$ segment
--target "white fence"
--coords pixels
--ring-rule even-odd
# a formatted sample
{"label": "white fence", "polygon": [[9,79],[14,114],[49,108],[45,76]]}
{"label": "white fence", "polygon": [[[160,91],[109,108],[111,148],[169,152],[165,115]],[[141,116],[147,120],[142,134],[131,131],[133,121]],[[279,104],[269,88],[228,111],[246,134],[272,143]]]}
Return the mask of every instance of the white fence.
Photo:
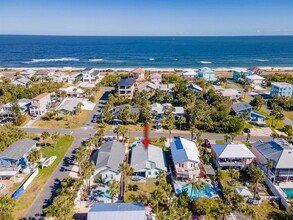
{"label": "white fence", "polygon": [[35,170],[25,182],[22,186],[23,186],[24,189],[26,189],[37,175],[39,173],[39,169],[35,169]]}

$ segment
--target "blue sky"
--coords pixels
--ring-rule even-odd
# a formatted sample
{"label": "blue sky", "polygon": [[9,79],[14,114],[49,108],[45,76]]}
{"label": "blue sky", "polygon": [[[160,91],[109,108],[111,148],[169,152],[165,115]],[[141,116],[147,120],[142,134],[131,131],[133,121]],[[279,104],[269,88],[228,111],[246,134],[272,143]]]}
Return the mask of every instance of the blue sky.
{"label": "blue sky", "polygon": [[150,35],[155,36],[180,36],[241,35],[293,35],[293,0],[0,0],[0,34],[31,34],[54,35],[95,35],[110,36],[114,35],[123,36],[141,35],[146,36]]}

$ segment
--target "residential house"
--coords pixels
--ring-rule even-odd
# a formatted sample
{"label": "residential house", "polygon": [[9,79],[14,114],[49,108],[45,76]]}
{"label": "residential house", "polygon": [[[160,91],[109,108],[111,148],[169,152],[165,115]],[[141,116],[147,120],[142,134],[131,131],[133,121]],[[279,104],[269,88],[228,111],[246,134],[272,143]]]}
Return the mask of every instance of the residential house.
{"label": "residential house", "polygon": [[82,89],[78,87],[73,86],[69,86],[69,87],[60,88],[59,90],[61,91],[65,91],[68,97],[75,97],[79,98],[80,97],[84,97],[85,95],[85,91]]}
{"label": "residential house", "polygon": [[242,95],[241,92],[237,91],[239,90],[233,89],[223,89],[219,91],[220,94],[225,97],[229,97],[231,99],[239,99],[241,96]]}
{"label": "residential house", "polygon": [[134,171],[133,175],[136,175],[141,176],[147,178],[155,178],[160,171],[167,172],[167,168],[163,149],[160,147],[155,146],[151,144],[150,143],[146,149],[145,145],[143,143],[139,142],[139,143],[134,144],[132,148],[131,149],[131,165],[134,169]]}
{"label": "residential house", "polygon": [[134,90],[134,79],[132,78],[127,78],[125,79],[121,79],[118,83],[118,92],[119,96],[123,96],[125,98],[130,98],[130,100],[133,96]]}
{"label": "residential house", "polygon": [[252,198],[253,196],[251,192],[250,191],[247,186],[238,186],[236,187],[235,188],[236,192],[240,195],[247,199],[248,198]]}
{"label": "residential house", "polygon": [[29,84],[28,83],[30,80],[24,77],[20,77],[22,78],[14,79],[12,82],[12,84],[15,85],[19,85],[23,86],[27,88],[29,88]]}
{"label": "residential house", "polygon": [[246,145],[242,144],[233,144],[231,141],[230,143],[222,144],[212,144],[211,147],[211,152],[213,156],[213,162],[215,166],[215,167],[223,169],[231,169],[229,168],[241,169],[246,167],[250,165],[253,161],[255,157],[253,153],[248,149]]}
{"label": "residential house", "polygon": [[252,75],[256,74],[259,75],[263,72],[260,68],[256,67],[252,67],[247,70],[248,74],[246,75]]}
{"label": "residential house", "polygon": [[245,83],[252,86],[253,87],[262,86],[260,85],[264,84],[265,80],[265,78],[261,76],[254,74],[255,75],[250,75],[245,77]]}
{"label": "residential house", "polygon": [[259,141],[254,143],[253,146],[252,151],[256,157],[257,163],[261,165],[265,169],[268,160],[272,160],[272,168],[270,168],[268,173],[268,177],[272,182],[293,181],[293,145],[281,138],[277,138],[273,140],[266,142]]}
{"label": "residential house", "polygon": [[265,116],[258,112],[254,110],[253,110],[251,105],[245,102],[236,102],[238,103],[234,103],[231,108],[232,108],[232,110],[237,116],[241,117],[244,112],[248,112],[248,121],[253,122],[260,123],[264,123],[265,121]]}
{"label": "residential house", "polygon": [[[27,99],[18,99],[17,102],[16,102],[19,108],[20,112],[23,116],[25,114],[29,111],[29,107],[31,104],[31,100]],[[5,117],[6,116],[8,117],[12,115],[13,113],[13,104],[12,102],[4,104],[0,108],[1,115]]]}
{"label": "residential house", "polygon": [[290,84],[285,82],[273,82],[272,84],[271,82],[271,87],[270,94],[271,96],[275,95],[279,97],[283,96],[288,97],[292,97],[293,91],[293,85]]}
{"label": "residential house", "polygon": [[144,81],[145,79],[145,70],[141,68],[137,68],[133,70],[132,73],[133,76],[135,80],[135,82],[139,83],[140,82]]}
{"label": "residential house", "polygon": [[30,79],[35,73],[37,71],[30,69],[20,72],[20,76]]}
{"label": "residential house", "polygon": [[87,68],[85,68],[82,72],[82,81],[85,82],[96,84],[98,79],[99,79],[100,74],[99,71],[89,67]]}
{"label": "residential house", "polygon": [[28,160],[27,159],[28,154],[32,149],[36,148],[36,141],[29,139],[25,138],[27,139],[22,139],[15,142],[8,147],[2,152],[0,154],[0,177],[3,178],[9,178],[15,176],[20,170],[24,170],[29,164]]}
{"label": "residential house", "polygon": [[213,84],[217,82],[217,80],[216,73],[211,69],[207,67],[203,67],[205,68],[200,68],[198,72],[198,77],[201,78],[205,79],[205,81],[213,83]]}
{"label": "residential house", "polygon": [[140,83],[137,87],[138,91],[142,92],[143,91],[151,91],[156,89],[157,87],[155,84],[148,81]]}
{"label": "residential house", "polygon": [[196,79],[198,77],[198,73],[193,70],[190,70],[182,72],[181,76],[185,79],[190,80],[191,80],[191,81]]}
{"label": "residential house", "polygon": [[96,219],[105,220],[122,220],[120,219],[127,220],[145,220],[147,219],[145,210],[144,205],[143,203],[95,203],[91,209],[90,209],[88,214],[87,216],[87,220],[98,220]]}
{"label": "residential house", "polygon": [[77,98],[65,98],[57,108],[58,109],[55,109],[60,111],[60,113],[65,114],[74,115],[76,114],[76,110],[79,103],[82,103],[83,99]]}
{"label": "residential house", "polygon": [[157,103],[153,103],[155,104],[150,105],[150,108],[151,112],[155,112],[157,113],[157,117],[162,118],[164,117],[164,113],[169,109],[171,109],[174,116],[176,117],[183,116],[184,114],[184,108],[182,107],[173,107],[172,104],[168,103],[161,104]]}
{"label": "residential house", "polygon": [[176,140],[172,142],[171,142],[170,146],[173,163],[175,175],[174,177],[177,181],[177,179],[188,180],[192,180],[199,177],[200,171],[199,165],[200,163],[200,155],[197,147],[195,143],[186,139],[180,137]]}
{"label": "residential house", "polygon": [[150,76],[151,82],[156,83],[154,84],[158,84],[162,83],[162,75],[158,73],[152,73]]}
{"label": "residential house", "polygon": [[50,93],[42,93],[31,100],[31,104],[29,108],[30,114],[31,115],[41,115],[48,109],[51,102],[51,97]]}
{"label": "residential house", "polygon": [[168,92],[175,87],[175,84],[171,83],[167,84],[156,84],[156,88],[163,91]]}
{"label": "residential house", "polygon": [[67,81],[69,84],[73,84],[77,82],[79,78],[82,79],[82,73],[76,73],[72,75],[70,75],[67,80]]}
{"label": "residential house", "polygon": [[110,141],[106,142],[100,146],[99,150],[98,150],[94,153],[93,158],[95,164],[95,168],[94,177],[97,178],[101,178],[102,182],[106,183],[114,179],[120,182],[121,175],[119,167],[123,162],[125,157],[125,147],[121,142],[117,141],[113,140],[115,141]]}
{"label": "residential house", "polygon": [[67,81],[69,77],[69,75],[65,73],[59,72],[51,76],[53,82],[60,82]]}
{"label": "residential house", "polygon": [[191,85],[187,85],[186,88],[196,92],[202,92],[203,90],[200,86],[193,84],[189,84]]}
{"label": "residential house", "polygon": [[36,71],[34,75],[37,77],[41,78],[45,79],[43,78],[48,78],[54,75],[55,72],[53,70],[45,69],[44,70],[40,70]]}
{"label": "residential house", "polygon": [[245,77],[251,75],[252,72],[250,71],[245,70],[247,69],[235,69],[233,72],[233,80],[237,82],[242,81],[244,81]]}
{"label": "residential house", "polygon": [[119,111],[125,108],[125,107],[129,107],[131,111],[132,112],[136,112],[134,113],[140,114],[140,108],[136,107],[131,106],[133,105],[127,104],[122,104],[124,105],[117,106],[111,110],[111,113],[114,115],[114,119],[118,120],[116,119],[118,119]]}

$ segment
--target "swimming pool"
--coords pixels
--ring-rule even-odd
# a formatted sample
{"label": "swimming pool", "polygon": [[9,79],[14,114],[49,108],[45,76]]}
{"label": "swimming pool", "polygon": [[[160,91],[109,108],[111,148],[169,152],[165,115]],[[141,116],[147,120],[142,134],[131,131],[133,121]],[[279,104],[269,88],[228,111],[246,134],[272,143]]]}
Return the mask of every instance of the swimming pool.
{"label": "swimming pool", "polygon": [[289,199],[293,199],[293,188],[282,188],[282,189]]}
{"label": "swimming pool", "polygon": [[106,188],[106,189],[104,193],[104,196],[107,198],[111,198],[109,190],[110,190],[110,188],[107,184],[105,188]]}
{"label": "swimming pool", "polygon": [[182,193],[183,191],[187,191],[188,195],[192,198],[195,199],[201,197],[207,197],[211,198],[215,196],[214,193],[215,193],[211,187],[211,186],[208,185],[204,187],[205,188],[199,191],[194,189],[192,191],[192,186],[190,185],[177,184],[178,188],[176,190],[175,188],[176,195],[178,195]]}

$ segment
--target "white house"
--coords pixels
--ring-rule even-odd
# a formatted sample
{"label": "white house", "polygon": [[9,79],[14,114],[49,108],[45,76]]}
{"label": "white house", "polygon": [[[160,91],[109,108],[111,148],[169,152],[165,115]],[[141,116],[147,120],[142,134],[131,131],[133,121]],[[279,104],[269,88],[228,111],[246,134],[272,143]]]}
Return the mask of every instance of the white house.
{"label": "white house", "polygon": [[31,104],[29,108],[30,114],[31,115],[41,115],[46,111],[48,107],[51,102],[51,95],[48,93],[42,93],[31,100]]}
{"label": "white house", "polygon": [[[22,115],[26,114],[29,110],[29,106],[31,105],[31,100],[27,99],[18,99],[17,102],[16,102],[19,108]],[[12,113],[13,103],[11,102],[9,103],[7,103],[1,106],[0,107],[0,111],[3,116],[11,116],[13,112]]]}
{"label": "white house", "polygon": [[166,160],[165,162],[164,152],[162,148],[149,144],[147,148],[146,148],[144,144],[140,142],[133,145],[131,152],[131,165],[134,169],[134,174],[132,175],[137,175],[142,176],[148,178],[155,178],[160,171],[166,172],[167,171]]}
{"label": "white house", "polygon": [[150,105],[150,108],[151,112],[156,112],[158,117],[163,117],[166,110],[168,110],[168,108],[172,109],[172,114],[175,116],[180,116],[184,115],[184,108],[182,107],[173,107],[172,104],[168,103],[161,104],[157,103],[153,103],[155,104]]}
{"label": "white house", "polygon": [[162,78],[161,74],[157,73],[152,73],[150,76],[151,82],[155,83],[156,84],[160,84],[162,82]]}
{"label": "white house", "polygon": [[255,75],[249,75],[245,77],[245,82],[253,87],[257,86],[261,86],[265,81],[265,78],[259,75],[253,74]]}
{"label": "white house", "polygon": [[223,89],[219,91],[220,94],[225,97],[229,97],[231,99],[239,99],[241,96],[242,95],[241,92],[237,91],[239,90],[233,89]]}
{"label": "white house", "polygon": [[173,163],[174,165],[175,179],[190,180],[197,178],[199,177],[200,171],[199,167],[200,161],[200,155],[197,147],[195,143],[186,139],[180,137],[176,140],[172,142],[171,142],[170,146]]}
{"label": "white house", "polygon": [[60,88],[59,90],[61,91],[65,91],[67,95],[67,96],[72,97],[84,97],[85,93],[86,92],[82,89],[78,87],[73,86],[69,86],[69,87]]}
{"label": "white house", "polygon": [[182,72],[181,76],[185,79],[192,80],[196,79],[198,77],[198,73],[193,70],[190,70]]}
{"label": "white house", "polygon": [[86,82],[96,84],[98,79],[99,79],[100,74],[99,71],[96,70],[92,68],[85,68],[82,73],[82,78],[83,82]]}
{"label": "white house", "polygon": [[100,177],[101,178],[103,183],[106,183],[114,179],[120,182],[121,174],[119,168],[120,164],[122,164],[124,160],[125,156],[125,147],[121,142],[117,141],[108,141],[101,145],[100,149],[96,151],[94,155],[93,156],[93,160],[95,164],[96,168],[94,173],[94,177],[96,178]]}

